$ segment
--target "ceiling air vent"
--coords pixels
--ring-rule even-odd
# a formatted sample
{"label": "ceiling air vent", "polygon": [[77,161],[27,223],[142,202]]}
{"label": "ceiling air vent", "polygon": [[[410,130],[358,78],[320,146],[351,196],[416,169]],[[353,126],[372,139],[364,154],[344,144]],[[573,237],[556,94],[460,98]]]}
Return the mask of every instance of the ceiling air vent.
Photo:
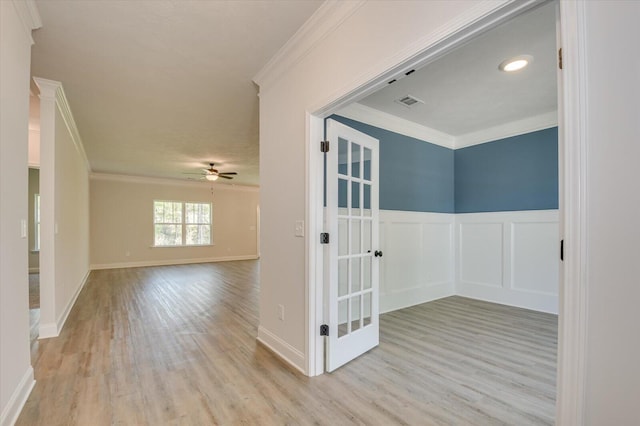
{"label": "ceiling air vent", "polygon": [[410,108],[418,104],[424,104],[424,101],[421,100],[410,95],[407,95],[403,97],[396,100],[395,102],[405,106],[406,107]]}

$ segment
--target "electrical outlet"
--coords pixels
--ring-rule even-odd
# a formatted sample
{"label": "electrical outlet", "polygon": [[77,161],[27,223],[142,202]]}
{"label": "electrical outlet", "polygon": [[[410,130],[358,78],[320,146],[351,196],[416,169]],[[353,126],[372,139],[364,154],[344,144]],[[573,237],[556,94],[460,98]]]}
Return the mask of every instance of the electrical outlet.
{"label": "electrical outlet", "polygon": [[284,306],[280,304],[278,306],[278,316],[279,320],[284,321],[284,317],[285,313],[284,310]]}

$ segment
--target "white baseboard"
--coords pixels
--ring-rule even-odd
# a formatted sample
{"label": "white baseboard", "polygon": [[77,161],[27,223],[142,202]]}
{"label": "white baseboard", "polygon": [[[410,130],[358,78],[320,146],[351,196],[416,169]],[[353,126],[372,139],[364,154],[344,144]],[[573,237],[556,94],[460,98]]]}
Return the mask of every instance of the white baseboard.
{"label": "white baseboard", "polygon": [[208,258],[176,259],[130,262],[126,262],[103,264],[90,264],[90,270],[115,269],[140,267],[163,266],[178,265],[187,264],[206,263],[230,261],[253,260],[259,259],[259,256],[255,255],[242,255],[238,256],[228,256]]}
{"label": "white baseboard", "polygon": [[260,325],[258,328],[258,335],[257,340],[297,370],[306,375],[305,368],[305,355]]}
{"label": "white baseboard", "polygon": [[53,323],[41,323],[39,327],[38,336],[39,339],[42,339],[56,337],[59,335],[57,324],[52,322]]}
{"label": "white baseboard", "polygon": [[77,289],[65,308],[65,309],[57,319],[56,323],[46,323],[40,324],[39,331],[39,339],[57,337],[60,333],[81,291],[84,287],[88,279],[91,270],[88,270]]}
{"label": "white baseboard", "polygon": [[558,314],[558,295],[540,293],[515,291],[511,289],[497,288],[492,288],[474,283],[458,282],[456,295],[489,302],[553,314]]}
{"label": "white baseboard", "polygon": [[401,309],[455,295],[455,287],[453,282],[442,282],[444,283],[428,284],[415,288],[397,291],[390,293],[380,294],[380,314],[385,313]]}
{"label": "white baseboard", "polygon": [[35,386],[34,373],[32,366],[29,366],[12,395],[7,404],[3,409],[0,418],[0,426],[13,426],[17,420],[34,386]]}

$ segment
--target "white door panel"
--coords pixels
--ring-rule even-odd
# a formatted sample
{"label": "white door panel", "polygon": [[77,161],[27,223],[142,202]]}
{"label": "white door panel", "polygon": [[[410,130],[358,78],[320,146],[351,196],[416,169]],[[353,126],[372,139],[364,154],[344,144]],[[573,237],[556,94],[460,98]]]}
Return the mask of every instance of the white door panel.
{"label": "white door panel", "polygon": [[331,237],[328,252],[327,309],[329,332],[326,366],[327,371],[332,371],[379,344],[378,268],[380,257],[375,256],[378,247],[378,171],[379,153],[377,140],[333,120],[327,120],[327,133],[331,148],[327,156],[327,225]]}

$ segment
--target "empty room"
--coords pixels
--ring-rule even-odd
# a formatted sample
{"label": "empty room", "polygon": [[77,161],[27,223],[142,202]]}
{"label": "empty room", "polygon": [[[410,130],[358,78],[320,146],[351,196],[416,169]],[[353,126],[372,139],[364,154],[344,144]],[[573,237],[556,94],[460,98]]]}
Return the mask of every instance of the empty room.
{"label": "empty room", "polygon": [[635,361],[640,353],[631,313],[640,296],[630,277],[637,276],[633,233],[627,226],[637,210],[638,197],[617,191],[634,177],[637,132],[630,96],[638,82],[632,69],[609,70],[608,55],[634,51],[640,8],[632,2],[498,1],[134,1],[5,0],[1,6],[2,148],[0,175],[2,202],[0,424],[514,424],[634,424],[640,377]]}

